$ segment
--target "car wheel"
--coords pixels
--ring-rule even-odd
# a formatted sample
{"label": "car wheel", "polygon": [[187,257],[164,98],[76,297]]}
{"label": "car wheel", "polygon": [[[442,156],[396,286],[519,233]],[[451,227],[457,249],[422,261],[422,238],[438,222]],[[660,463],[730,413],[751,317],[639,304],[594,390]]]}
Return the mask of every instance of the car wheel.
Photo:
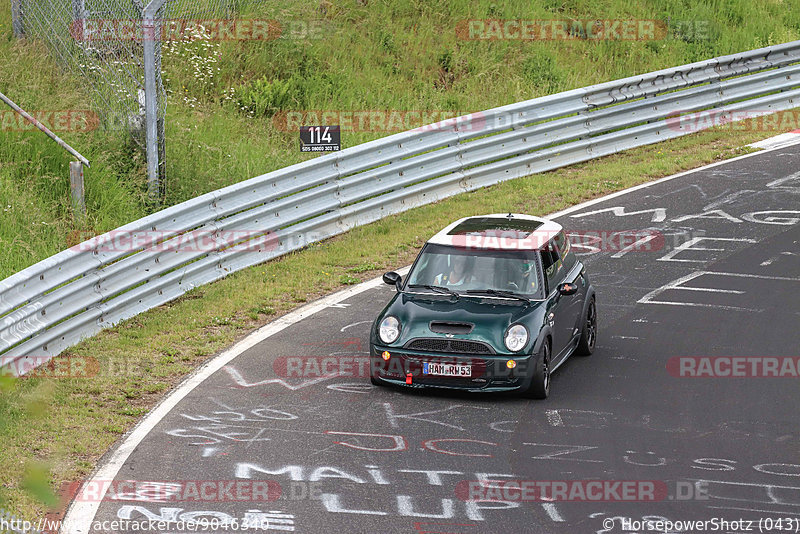
{"label": "car wheel", "polygon": [[370,373],[370,380],[372,385],[377,386],[384,386],[387,384],[383,380],[379,378],[377,374],[378,372],[370,359],[370,368],[371,366]]}
{"label": "car wheel", "polygon": [[597,315],[595,299],[593,296],[587,308],[583,323],[581,335],[576,351],[576,353],[583,356],[587,356],[592,354],[594,350],[597,338]]}
{"label": "car wheel", "polygon": [[535,357],[535,361],[533,365],[533,376],[530,384],[528,388],[525,392],[525,396],[534,399],[546,399],[549,394],[551,377],[550,372],[550,347],[548,342],[544,342],[540,350],[539,354]]}

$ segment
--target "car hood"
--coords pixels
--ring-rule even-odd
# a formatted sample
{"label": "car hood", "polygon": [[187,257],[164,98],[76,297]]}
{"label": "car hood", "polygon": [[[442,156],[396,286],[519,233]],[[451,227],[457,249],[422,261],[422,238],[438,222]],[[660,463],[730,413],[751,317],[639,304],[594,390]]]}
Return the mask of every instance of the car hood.
{"label": "car hood", "polygon": [[529,304],[515,300],[470,297],[462,296],[457,300],[446,295],[434,296],[404,293],[396,295],[378,319],[378,322],[388,315],[395,316],[401,323],[401,336],[392,346],[402,346],[412,339],[421,338],[448,338],[446,334],[434,332],[429,328],[432,321],[441,321],[473,324],[475,328],[468,334],[452,334],[452,339],[467,339],[486,342],[499,354],[508,353],[503,340],[507,327],[519,322],[528,328],[529,334],[528,351],[536,338],[542,323],[543,310],[542,301],[533,301]]}

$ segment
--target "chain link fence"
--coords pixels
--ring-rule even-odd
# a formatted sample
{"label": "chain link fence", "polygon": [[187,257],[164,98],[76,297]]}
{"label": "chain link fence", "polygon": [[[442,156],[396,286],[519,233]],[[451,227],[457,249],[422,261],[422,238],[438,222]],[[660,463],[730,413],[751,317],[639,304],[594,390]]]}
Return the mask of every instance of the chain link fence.
{"label": "chain link fence", "polygon": [[[89,86],[94,107],[104,128],[127,132],[147,154],[149,194],[155,200],[162,199],[165,173],[165,129],[166,95],[162,81],[161,40],[175,21],[196,21],[233,17],[244,0],[11,0],[14,31],[16,36],[43,40],[64,68],[78,74]],[[191,34],[180,32],[180,38],[191,38]]]}

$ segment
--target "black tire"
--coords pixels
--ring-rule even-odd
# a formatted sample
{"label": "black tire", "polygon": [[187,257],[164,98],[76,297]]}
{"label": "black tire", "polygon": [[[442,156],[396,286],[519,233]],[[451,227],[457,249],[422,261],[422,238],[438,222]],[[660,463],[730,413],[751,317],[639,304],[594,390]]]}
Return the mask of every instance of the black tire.
{"label": "black tire", "polygon": [[576,349],[576,354],[583,356],[588,356],[593,353],[596,345],[597,337],[597,313],[594,295],[590,301],[583,319],[583,323],[580,340]]}
{"label": "black tire", "polygon": [[378,369],[379,365],[377,361],[370,357],[370,380],[372,385],[382,387],[387,385],[378,375]]}
{"label": "black tire", "polygon": [[545,399],[549,396],[550,386],[550,348],[549,341],[546,341],[536,356],[533,365],[533,376],[530,384],[524,394],[525,397],[536,399]]}
{"label": "black tire", "polygon": [[385,384],[381,379],[377,378],[374,376],[370,376],[370,380],[372,384],[372,385],[381,387],[385,385]]}

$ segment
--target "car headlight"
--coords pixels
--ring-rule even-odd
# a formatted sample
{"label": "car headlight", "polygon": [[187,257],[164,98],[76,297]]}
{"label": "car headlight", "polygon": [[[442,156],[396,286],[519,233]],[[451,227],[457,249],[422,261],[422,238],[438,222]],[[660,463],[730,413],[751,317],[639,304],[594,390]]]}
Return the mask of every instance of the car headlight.
{"label": "car headlight", "polygon": [[381,321],[379,328],[379,336],[382,341],[387,344],[392,343],[399,337],[400,331],[400,324],[396,317],[388,316]]}
{"label": "car headlight", "polygon": [[519,324],[517,324],[510,327],[507,331],[504,341],[506,346],[510,351],[515,352],[523,349],[527,343],[528,339],[528,333],[526,328]]}

